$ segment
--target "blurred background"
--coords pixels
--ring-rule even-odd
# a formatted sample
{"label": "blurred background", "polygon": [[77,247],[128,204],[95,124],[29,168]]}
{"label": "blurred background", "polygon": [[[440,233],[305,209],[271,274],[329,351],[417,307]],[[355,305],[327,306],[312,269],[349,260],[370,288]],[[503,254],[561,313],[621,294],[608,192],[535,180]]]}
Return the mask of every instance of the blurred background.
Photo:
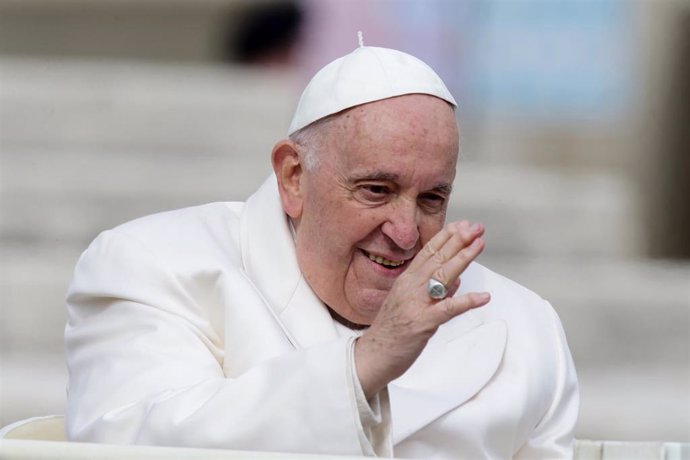
{"label": "blurred background", "polygon": [[582,405],[577,437],[598,439],[690,442],[690,0],[514,0],[510,1],[430,0],[267,1],[227,0],[0,0],[0,425],[29,416],[63,412],[66,378],[63,355],[64,297],[77,256],[100,231],[145,214],[206,202],[245,199],[269,173],[271,146],[285,134],[300,91],[314,70],[357,47],[356,32],[362,30],[367,45],[397,48],[420,57],[437,70],[458,100],[462,152],[450,215],[486,222],[488,247],[480,262],[526,285],[552,302],[563,322],[580,376]]}

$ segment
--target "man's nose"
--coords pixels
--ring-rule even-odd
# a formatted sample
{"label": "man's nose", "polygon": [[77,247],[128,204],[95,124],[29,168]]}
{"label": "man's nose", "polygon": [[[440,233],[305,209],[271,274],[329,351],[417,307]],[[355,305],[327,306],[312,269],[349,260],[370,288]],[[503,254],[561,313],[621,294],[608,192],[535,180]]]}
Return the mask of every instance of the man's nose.
{"label": "man's nose", "polygon": [[419,239],[418,209],[415,202],[406,201],[395,203],[382,227],[383,233],[387,236],[400,248],[404,250],[410,250],[415,247]]}

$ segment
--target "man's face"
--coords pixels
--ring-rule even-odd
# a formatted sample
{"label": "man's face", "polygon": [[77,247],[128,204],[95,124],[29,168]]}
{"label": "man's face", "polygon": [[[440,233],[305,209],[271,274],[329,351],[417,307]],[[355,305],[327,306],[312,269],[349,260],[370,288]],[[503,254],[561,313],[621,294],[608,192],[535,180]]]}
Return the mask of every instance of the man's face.
{"label": "man's face", "polygon": [[302,210],[295,222],[298,263],[308,283],[320,299],[338,314],[350,321],[361,324],[371,324],[395,280],[407,267],[411,260],[429,239],[441,229],[444,223],[449,196],[454,177],[458,150],[458,133],[453,111],[445,101],[428,95],[406,95],[356,107],[340,115],[330,124],[317,156],[317,167],[303,171],[300,183],[302,194]]}

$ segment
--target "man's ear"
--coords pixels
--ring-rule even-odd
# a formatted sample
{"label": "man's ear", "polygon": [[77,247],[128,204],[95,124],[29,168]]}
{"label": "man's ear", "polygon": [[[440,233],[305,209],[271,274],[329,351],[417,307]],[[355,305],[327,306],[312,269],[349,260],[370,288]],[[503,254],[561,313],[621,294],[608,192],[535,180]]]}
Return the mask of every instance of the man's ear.
{"label": "man's ear", "polygon": [[295,145],[291,140],[282,140],[275,145],[272,152],[272,165],[276,176],[283,209],[292,219],[299,219],[302,213],[303,205],[303,190],[302,177],[303,169],[300,157]]}

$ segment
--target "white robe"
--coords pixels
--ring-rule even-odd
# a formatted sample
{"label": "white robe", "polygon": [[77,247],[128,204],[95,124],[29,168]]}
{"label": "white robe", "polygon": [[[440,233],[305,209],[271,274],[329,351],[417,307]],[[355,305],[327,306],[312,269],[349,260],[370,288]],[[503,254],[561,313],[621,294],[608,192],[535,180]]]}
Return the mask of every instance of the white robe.
{"label": "white robe", "polygon": [[68,436],[71,440],[357,455],[369,455],[392,443],[396,457],[449,458],[570,458],[578,406],[577,379],[559,319],[549,304],[532,292],[474,262],[463,274],[461,291],[491,291],[491,304],[461,315],[440,328],[408,373],[391,383],[375,402],[381,413],[363,421],[356,394],[350,352],[352,339],[341,336],[328,312],[303,279],[297,264],[293,242],[273,176],[247,202],[216,203],[143,217],[101,234],[81,256],[67,297],[68,319],[65,335],[69,382],[66,418]]}

